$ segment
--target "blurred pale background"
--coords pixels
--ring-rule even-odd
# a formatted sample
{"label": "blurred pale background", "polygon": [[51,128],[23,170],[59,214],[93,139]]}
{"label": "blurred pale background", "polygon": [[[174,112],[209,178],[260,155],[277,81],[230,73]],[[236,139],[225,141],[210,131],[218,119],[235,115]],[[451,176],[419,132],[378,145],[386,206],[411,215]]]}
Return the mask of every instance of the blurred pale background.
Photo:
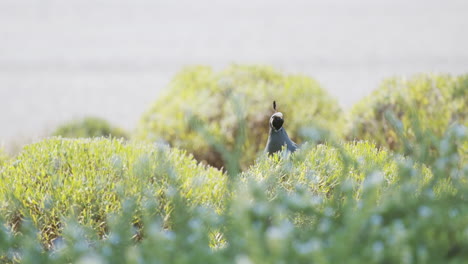
{"label": "blurred pale background", "polygon": [[383,78],[395,75],[406,75],[422,72],[468,73],[468,1],[464,0],[353,0],[302,0],[279,1],[275,0],[222,1],[210,0],[186,1],[102,0],[0,0],[0,146],[43,135],[65,120],[90,115],[103,117],[115,124],[131,130],[135,126],[142,113],[176,73],[186,65],[203,64],[221,68],[231,63],[269,64],[287,73],[303,73],[316,79],[346,108],[375,89]]}

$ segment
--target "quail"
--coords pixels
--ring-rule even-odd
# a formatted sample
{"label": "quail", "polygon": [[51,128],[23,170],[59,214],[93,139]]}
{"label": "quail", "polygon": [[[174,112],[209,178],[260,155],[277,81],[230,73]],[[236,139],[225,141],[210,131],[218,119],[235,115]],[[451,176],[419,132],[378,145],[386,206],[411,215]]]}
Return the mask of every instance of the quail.
{"label": "quail", "polygon": [[282,147],[286,145],[287,151],[294,152],[297,148],[297,144],[290,139],[283,125],[284,121],[283,114],[276,110],[276,101],[273,101],[273,108],[275,112],[271,117],[269,121],[269,125],[270,127],[269,131],[269,135],[265,151],[270,155],[276,152],[281,151]]}

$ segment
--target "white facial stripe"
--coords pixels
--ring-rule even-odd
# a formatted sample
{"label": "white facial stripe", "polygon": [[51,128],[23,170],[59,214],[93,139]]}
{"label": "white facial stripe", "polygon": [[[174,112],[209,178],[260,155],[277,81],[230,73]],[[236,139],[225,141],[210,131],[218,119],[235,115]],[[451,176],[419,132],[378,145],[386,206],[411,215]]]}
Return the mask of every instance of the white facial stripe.
{"label": "white facial stripe", "polygon": [[281,128],[277,130],[277,129],[273,127],[273,123],[274,117],[278,117],[282,119],[283,119],[283,114],[281,112],[277,112],[271,116],[270,121],[270,125],[275,131],[279,131],[284,127],[281,127]]}
{"label": "white facial stripe", "polygon": [[283,118],[283,114],[280,112],[278,112],[274,114],[273,113],[272,118],[275,116],[277,116],[281,118],[282,120]]}
{"label": "white facial stripe", "polygon": [[283,114],[280,112],[276,112],[278,113],[273,114],[270,119],[270,123],[272,123],[274,118],[274,117],[278,117],[282,119],[283,119]]}

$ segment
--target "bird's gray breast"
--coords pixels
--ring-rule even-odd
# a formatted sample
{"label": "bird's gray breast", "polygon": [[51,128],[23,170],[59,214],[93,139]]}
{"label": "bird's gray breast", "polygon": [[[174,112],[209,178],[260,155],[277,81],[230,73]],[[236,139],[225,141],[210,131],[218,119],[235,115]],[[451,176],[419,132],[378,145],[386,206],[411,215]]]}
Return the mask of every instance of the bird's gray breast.
{"label": "bird's gray breast", "polygon": [[286,145],[288,150],[292,152],[296,150],[297,146],[289,137],[286,132],[284,128],[279,129],[281,130],[276,131],[272,129],[270,132],[266,148],[266,151],[270,154],[272,154],[276,152],[281,150],[284,145]]}

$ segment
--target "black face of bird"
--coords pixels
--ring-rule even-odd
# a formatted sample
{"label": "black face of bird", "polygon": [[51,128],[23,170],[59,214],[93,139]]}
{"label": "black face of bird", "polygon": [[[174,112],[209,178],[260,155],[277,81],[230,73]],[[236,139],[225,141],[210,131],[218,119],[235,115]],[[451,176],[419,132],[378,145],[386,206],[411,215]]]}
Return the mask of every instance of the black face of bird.
{"label": "black face of bird", "polygon": [[273,114],[270,119],[270,127],[276,130],[277,131],[281,129],[283,125],[284,122],[283,115],[281,112],[277,112]]}
{"label": "black face of bird", "polygon": [[273,115],[271,119],[271,126],[276,130],[282,129],[281,128],[284,122],[284,119],[278,115]]}

